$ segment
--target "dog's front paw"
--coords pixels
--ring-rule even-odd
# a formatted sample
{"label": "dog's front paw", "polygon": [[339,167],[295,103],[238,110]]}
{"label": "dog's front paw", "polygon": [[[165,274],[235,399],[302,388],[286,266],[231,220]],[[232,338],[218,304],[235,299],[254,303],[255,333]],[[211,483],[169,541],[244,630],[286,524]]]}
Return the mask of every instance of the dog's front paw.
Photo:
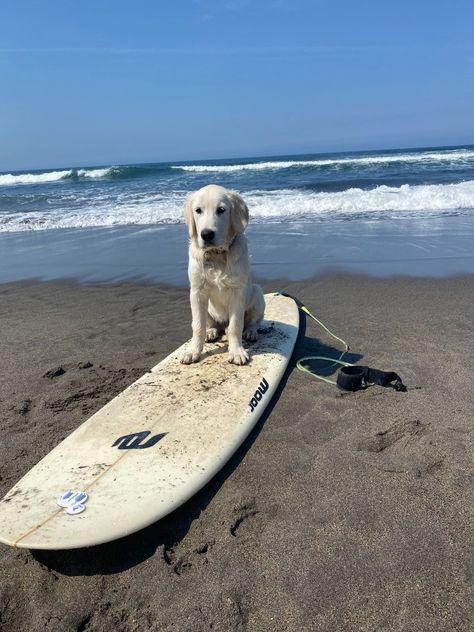
{"label": "dog's front paw", "polygon": [[256,341],[258,337],[257,328],[256,328],[251,327],[243,331],[243,338],[246,340],[250,342],[254,342]]}
{"label": "dog's front paw", "polygon": [[182,356],[180,362],[183,364],[189,364],[199,362],[199,361],[201,357],[201,353],[199,352],[195,352],[189,351],[191,352],[185,352]]}
{"label": "dog's front paw", "polygon": [[220,334],[217,328],[208,328],[206,332],[206,342],[214,342],[219,339],[220,335]]}
{"label": "dog's front paw", "polygon": [[244,365],[248,363],[250,359],[248,352],[242,347],[237,347],[237,348],[229,352],[228,362],[238,365]]}

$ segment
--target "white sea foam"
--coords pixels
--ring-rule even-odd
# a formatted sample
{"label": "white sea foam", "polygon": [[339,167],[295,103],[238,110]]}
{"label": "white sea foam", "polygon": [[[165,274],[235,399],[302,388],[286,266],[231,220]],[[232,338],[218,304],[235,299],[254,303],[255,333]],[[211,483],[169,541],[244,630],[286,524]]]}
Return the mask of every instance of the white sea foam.
{"label": "white sea foam", "polygon": [[6,174],[0,175],[0,186],[5,186],[21,184],[35,184],[52,182],[61,180],[73,176],[73,171],[71,168],[70,170],[54,171],[44,173],[36,174],[27,173],[23,174]]}
{"label": "white sea foam", "polygon": [[[293,190],[253,191],[243,193],[250,210],[252,220],[256,222],[286,222],[294,220],[325,221],[354,218],[381,218],[422,217],[456,212],[463,213],[474,213],[474,180],[453,184],[419,185],[404,185],[397,187],[379,186],[369,190],[353,188],[337,192],[314,192]],[[170,193],[126,193],[112,198],[106,195],[77,199],[69,210],[66,198],[60,214],[57,210],[8,213],[0,213],[0,232],[8,232],[62,228],[76,228],[179,223],[183,221],[183,209],[187,192],[177,191]]]}
{"label": "white sea foam", "polygon": [[281,219],[297,217],[318,218],[335,218],[339,216],[362,215],[369,217],[374,214],[379,213],[385,217],[412,216],[474,209],[474,180],[455,184],[419,185],[403,185],[399,187],[379,186],[369,190],[352,188],[337,192],[298,192],[294,190],[281,190],[273,192],[251,192],[245,196],[254,218],[267,219]]}
{"label": "white sea foam", "polygon": [[77,170],[77,176],[87,178],[93,179],[106,177],[113,174],[115,167],[107,167],[109,168],[87,169],[81,169]]}
{"label": "white sea foam", "polygon": [[65,229],[99,227],[110,227],[132,225],[167,224],[182,222],[186,192],[176,192],[168,194],[138,194],[126,193],[115,196],[97,195],[92,199],[84,197],[76,198],[72,204],[73,208],[67,208],[66,200],[61,212],[54,210],[33,211],[12,213],[0,213],[0,232],[32,231],[54,229]]}
{"label": "white sea foam", "polygon": [[95,179],[106,177],[113,174],[115,167],[107,167],[109,168],[87,169],[83,169],[73,170],[75,169],[62,170],[40,173],[6,174],[0,174],[0,186],[22,185],[26,185],[48,183],[64,180],[76,176],[80,178]]}
{"label": "white sea foam", "polygon": [[228,173],[242,171],[253,171],[286,169],[294,167],[316,167],[354,165],[374,165],[388,163],[413,163],[462,162],[474,160],[474,151],[464,150],[456,151],[430,152],[422,152],[410,154],[396,154],[334,159],[275,161],[256,162],[236,165],[175,165],[171,168],[192,172],[219,172]]}

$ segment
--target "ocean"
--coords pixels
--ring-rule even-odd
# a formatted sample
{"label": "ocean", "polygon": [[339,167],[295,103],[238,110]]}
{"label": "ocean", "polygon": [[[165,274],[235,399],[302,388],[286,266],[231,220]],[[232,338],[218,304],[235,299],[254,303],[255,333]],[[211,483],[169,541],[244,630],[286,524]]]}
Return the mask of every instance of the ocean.
{"label": "ocean", "polygon": [[214,160],[133,165],[116,165],[20,172],[0,173],[0,232],[10,232],[70,228],[168,224],[183,222],[183,206],[188,193],[211,182],[240,191],[247,202],[254,222],[304,222],[400,219],[412,217],[471,214],[474,208],[474,146],[361,152],[253,158],[233,160]]}
{"label": "ocean", "polygon": [[382,274],[454,274],[474,271],[474,146],[459,146],[269,157],[173,162],[165,163],[58,168],[0,173],[0,282],[30,277],[51,278],[70,276],[93,281],[135,277],[178,283],[186,283],[186,232],[183,225],[183,209],[188,193],[212,182],[239,191],[249,206],[251,217],[249,233],[253,264],[263,278],[299,278],[330,269]]}

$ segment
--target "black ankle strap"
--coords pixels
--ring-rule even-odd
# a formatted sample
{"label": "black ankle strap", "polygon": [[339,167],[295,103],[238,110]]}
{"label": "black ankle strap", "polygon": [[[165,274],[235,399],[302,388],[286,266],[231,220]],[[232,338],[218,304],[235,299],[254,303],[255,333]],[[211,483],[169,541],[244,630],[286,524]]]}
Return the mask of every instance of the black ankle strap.
{"label": "black ankle strap", "polygon": [[366,366],[347,366],[340,369],[337,376],[337,385],[340,389],[348,391],[353,391],[366,389],[371,384],[375,384],[383,386],[391,386],[397,391],[405,392],[407,390],[399,375],[394,372],[386,372]]}

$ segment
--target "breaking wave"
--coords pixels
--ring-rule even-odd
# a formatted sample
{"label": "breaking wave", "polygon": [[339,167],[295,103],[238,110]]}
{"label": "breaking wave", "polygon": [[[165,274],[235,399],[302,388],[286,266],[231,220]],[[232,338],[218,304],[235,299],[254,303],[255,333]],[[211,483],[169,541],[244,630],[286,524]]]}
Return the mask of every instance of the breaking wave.
{"label": "breaking wave", "polygon": [[456,163],[474,162],[474,151],[464,150],[456,151],[430,152],[419,152],[411,154],[397,154],[356,157],[309,160],[266,161],[241,164],[215,165],[174,165],[170,168],[191,172],[202,173],[207,172],[228,173],[242,171],[251,171],[274,170],[307,167],[317,168],[331,166],[361,166],[380,165],[394,163],[417,163],[421,164]]}
{"label": "breaking wave", "polygon": [[383,176],[384,168],[399,167],[402,171],[404,166],[413,165],[414,169],[426,170],[466,168],[474,168],[474,149],[461,149],[439,150],[357,155],[346,155],[306,159],[302,158],[254,160],[250,162],[232,160],[227,163],[221,160],[211,164],[169,164],[163,163],[81,168],[25,173],[8,173],[0,174],[0,186],[47,184],[57,182],[66,182],[103,180],[126,181],[149,177],[157,180],[161,178],[197,177],[201,174],[212,173],[239,177],[239,174],[252,176],[252,172],[266,176],[283,171],[293,176],[298,174],[299,169],[303,175],[308,169],[318,175],[323,175],[327,169],[332,175],[334,171],[354,172],[355,177],[360,170],[369,169],[376,172],[376,177]]}
{"label": "breaking wave", "polygon": [[[412,185],[406,184],[399,187],[379,186],[369,189],[352,188],[335,192],[318,192],[294,189],[282,189],[270,191],[258,190],[243,193],[250,210],[252,222],[323,221],[337,221],[355,219],[369,219],[423,217],[447,214],[472,214],[474,207],[474,180],[451,184]],[[88,197],[63,196],[59,209],[49,209],[9,212],[0,212],[0,232],[9,232],[63,228],[74,228],[181,223],[183,219],[183,209],[187,192],[179,191],[154,193],[137,191],[118,196]]]}
{"label": "breaking wave", "polygon": [[117,170],[116,166],[107,168],[89,169],[77,169],[59,170],[40,173],[4,174],[0,174],[0,186],[27,185],[49,183],[76,178],[77,179],[83,178],[90,179],[105,178],[113,175]]}
{"label": "breaking wave", "polygon": [[354,216],[369,219],[376,216],[385,217],[412,217],[457,212],[465,212],[474,210],[474,180],[455,184],[413,185],[405,184],[399,187],[392,187],[384,185],[369,189],[352,188],[337,192],[298,192],[294,190],[284,190],[246,195],[246,200],[251,208],[253,217],[261,219],[295,219],[299,218],[316,219],[349,219]]}

